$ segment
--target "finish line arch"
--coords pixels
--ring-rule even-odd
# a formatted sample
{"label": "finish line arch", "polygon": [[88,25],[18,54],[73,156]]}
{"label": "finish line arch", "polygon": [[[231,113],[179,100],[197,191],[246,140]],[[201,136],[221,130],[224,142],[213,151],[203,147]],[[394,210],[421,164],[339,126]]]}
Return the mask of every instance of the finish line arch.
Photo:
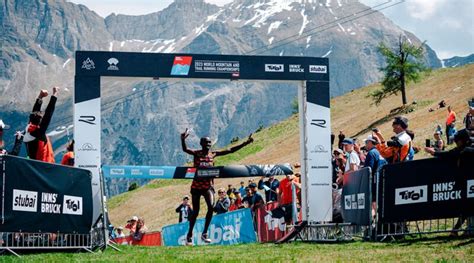
{"label": "finish line arch", "polygon": [[[200,79],[211,80],[248,81],[292,81],[300,84],[298,88],[302,191],[302,216],[309,224],[324,221],[332,221],[332,183],[330,131],[329,63],[328,58],[276,56],[250,56],[194,54],[172,54],[121,52],[77,51],[75,69],[74,114],[75,165],[80,168],[84,168],[92,171],[92,191],[94,200],[102,200],[100,171],[101,163],[101,77],[143,77],[164,80],[174,79],[187,80],[196,80]],[[94,221],[100,218],[102,207],[101,202],[94,201]]]}

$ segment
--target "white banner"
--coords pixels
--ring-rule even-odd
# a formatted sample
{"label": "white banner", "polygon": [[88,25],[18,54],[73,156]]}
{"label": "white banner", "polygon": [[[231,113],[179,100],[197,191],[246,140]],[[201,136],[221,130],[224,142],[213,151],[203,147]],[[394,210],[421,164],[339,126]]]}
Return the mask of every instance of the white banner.
{"label": "white banner", "polygon": [[306,168],[307,172],[306,183],[306,200],[308,208],[307,217],[308,222],[332,221],[332,176],[331,151],[330,138],[331,134],[330,125],[330,109],[319,105],[307,102],[306,107],[306,132],[307,136],[306,147]]}
{"label": "white banner", "polygon": [[81,168],[90,170],[92,173],[92,193],[94,202],[93,209],[93,219],[96,220],[102,211],[101,203],[95,200],[101,200],[100,178],[99,171],[101,163],[101,146],[100,142],[101,134],[101,111],[100,98],[94,99],[74,104],[74,129],[75,151],[75,166]]}

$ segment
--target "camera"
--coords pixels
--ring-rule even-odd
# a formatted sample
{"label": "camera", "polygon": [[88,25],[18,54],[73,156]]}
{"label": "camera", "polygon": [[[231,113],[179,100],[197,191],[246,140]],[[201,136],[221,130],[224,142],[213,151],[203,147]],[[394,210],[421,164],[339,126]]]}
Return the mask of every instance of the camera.
{"label": "camera", "polygon": [[400,143],[396,137],[392,137],[390,141],[387,141],[387,146],[392,147],[402,147],[401,143]]}

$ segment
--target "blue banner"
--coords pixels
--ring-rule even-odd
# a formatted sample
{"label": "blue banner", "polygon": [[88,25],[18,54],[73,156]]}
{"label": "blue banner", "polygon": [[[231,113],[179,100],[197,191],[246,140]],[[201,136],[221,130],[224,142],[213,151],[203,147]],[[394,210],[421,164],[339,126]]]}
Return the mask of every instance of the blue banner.
{"label": "blue banner", "polygon": [[[208,232],[209,237],[213,242],[210,244],[228,245],[232,244],[253,243],[258,242],[254,228],[251,211],[247,208],[234,211],[223,214],[213,216]],[[183,223],[163,227],[162,231],[163,243],[166,246],[176,246],[185,245],[186,237],[189,226],[189,222]],[[194,245],[204,245],[200,238],[204,227],[204,218],[197,220],[193,233],[193,241]]]}

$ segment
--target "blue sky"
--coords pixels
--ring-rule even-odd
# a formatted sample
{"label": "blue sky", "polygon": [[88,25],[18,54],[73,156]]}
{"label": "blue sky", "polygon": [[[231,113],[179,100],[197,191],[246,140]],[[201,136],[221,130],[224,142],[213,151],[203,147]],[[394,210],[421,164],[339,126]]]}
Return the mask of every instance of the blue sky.
{"label": "blue sky", "polygon": [[[402,28],[412,32],[422,40],[426,40],[429,45],[435,50],[440,58],[446,58],[454,56],[464,56],[474,53],[474,0],[405,0],[403,3],[382,11],[387,16]],[[100,15],[104,17],[112,13],[120,14],[137,15],[146,14],[161,10],[169,5],[174,0],[71,0],[71,2],[83,4]],[[360,0],[364,5],[373,6],[389,0]],[[223,5],[233,1],[231,0],[204,0],[207,2],[219,5]],[[392,0],[394,3],[402,0]]]}

